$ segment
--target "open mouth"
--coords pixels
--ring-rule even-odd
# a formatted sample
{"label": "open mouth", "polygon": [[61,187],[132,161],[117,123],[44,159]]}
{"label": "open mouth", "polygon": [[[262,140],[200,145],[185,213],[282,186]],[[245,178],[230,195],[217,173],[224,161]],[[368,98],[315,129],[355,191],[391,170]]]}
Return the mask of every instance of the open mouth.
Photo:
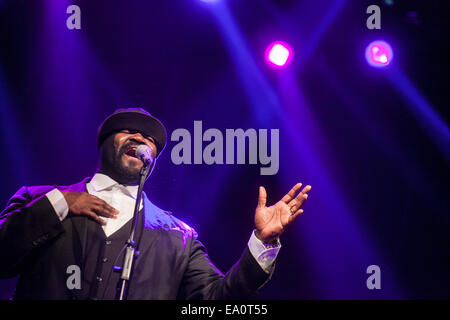
{"label": "open mouth", "polygon": [[137,146],[131,146],[127,148],[124,154],[126,154],[128,156],[133,157],[137,159],[138,159],[136,155],[136,152]]}

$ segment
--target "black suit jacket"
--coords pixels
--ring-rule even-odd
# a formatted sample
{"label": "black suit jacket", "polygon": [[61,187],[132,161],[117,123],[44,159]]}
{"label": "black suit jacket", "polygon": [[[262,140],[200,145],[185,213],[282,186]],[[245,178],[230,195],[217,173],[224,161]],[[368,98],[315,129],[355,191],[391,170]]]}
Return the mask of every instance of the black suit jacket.
{"label": "black suit jacket", "polygon": [[[128,299],[234,299],[251,298],[269,279],[271,275],[264,272],[246,247],[241,257],[224,276],[209,259],[206,249],[197,239],[197,234],[193,229],[166,211],[160,209],[144,197],[144,217],[145,225],[140,244],[140,257],[136,259],[132,279],[129,286]],[[45,194],[56,187],[62,191],[71,191],[86,192],[86,185],[90,178],[70,186],[45,186],[23,187],[10,199],[6,208],[0,215],[0,277],[5,278],[20,275],[14,299],[77,299],[77,289],[69,290],[66,284],[67,277],[66,268],[70,265],[81,265],[86,238],[86,229],[87,217],[69,215],[61,222]]]}

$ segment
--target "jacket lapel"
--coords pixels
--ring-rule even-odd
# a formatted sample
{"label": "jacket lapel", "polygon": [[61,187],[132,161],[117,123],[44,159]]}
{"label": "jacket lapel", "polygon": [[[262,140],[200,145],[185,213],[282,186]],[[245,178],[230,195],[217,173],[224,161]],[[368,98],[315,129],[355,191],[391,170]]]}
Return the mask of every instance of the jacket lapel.
{"label": "jacket lapel", "polygon": [[[87,218],[81,217],[78,219],[71,219],[72,223],[73,233],[77,235],[78,237],[77,241],[74,242],[74,250],[76,261],[80,264],[80,268],[83,261],[83,253],[86,247],[87,226],[86,221],[87,223]],[[58,190],[66,192],[87,192],[86,183],[90,181],[91,177],[87,177],[81,181],[72,185],[66,186],[62,186],[54,185]]]}
{"label": "jacket lapel", "polygon": [[164,228],[164,224],[168,225],[169,223],[166,221],[164,221],[164,216],[167,216],[162,209],[159,208],[152,203],[150,201],[143,191],[144,211],[144,233],[146,234],[145,238],[145,246],[141,247],[141,251],[147,250],[152,246],[159,235],[159,229]]}

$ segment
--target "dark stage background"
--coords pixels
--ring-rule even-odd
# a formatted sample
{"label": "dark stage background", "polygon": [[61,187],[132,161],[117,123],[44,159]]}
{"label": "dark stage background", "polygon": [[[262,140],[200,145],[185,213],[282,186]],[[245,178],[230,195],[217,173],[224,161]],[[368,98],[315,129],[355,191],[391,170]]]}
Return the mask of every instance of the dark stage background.
{"label": "dark stage background", "polygon": [[[297,181],[313,185],[305,212],[283,236],[274,276],[260,294],[262,299],[409,299],[450,298],[449,175],[449,88],[449,1],[363,1],[225,0],[209,3],[198,0],[150,1],[0,0],[0,205],[4,208],[8,200],[22,185],[71,184],[93,174],[96,166],[96,130],[101,121],[118,107],[144,107],[165,123],[170,140],[144,190],[158,207],[169,210],[197,230],[214,263],[224,272],[238,259],[251,234],[259,184],[267,188],[269,205],[279,200]],[[270,176],[260,175],[260,165],[176,165],[172,163],[170,134],[177,128],[185,128],[193,135],[194,120],[202,121],[203,129],[216,128],[225,134],[226,129],[280,129],[279,172]],[[387,68],[373,68],[365,62],[364,51],[368,43],[379,38],[391,42],[395,57]],[[263,52],[269,43],[280,39],[291,44],[294,51],[292,63],[284,69],[276,70],[266,65]],[[68,30],[66,9],[71,3],[81,7],[81,30]],[[366,9],[372,3],[381,7],[381,30],[368,30]],[[381,270],[381,290],[368,290],[366,267],[377,264]],[[15,279],[1,279],[0,298],[8,299],[13,292]]]}

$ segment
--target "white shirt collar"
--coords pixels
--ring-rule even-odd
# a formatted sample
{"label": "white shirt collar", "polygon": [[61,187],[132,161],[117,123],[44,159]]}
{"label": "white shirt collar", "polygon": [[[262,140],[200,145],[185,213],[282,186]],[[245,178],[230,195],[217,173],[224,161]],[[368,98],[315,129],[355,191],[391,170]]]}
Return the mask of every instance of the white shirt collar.
{"label": "white shirt collar", "polygon": [[96,192],[99,192],[107,189],[111,189],[116,186],[119,189],[123,192],[126,193],[135,199],[136,199],[138,187],[137,185],[131,185],[125,186],[120,184],[108,176],[104,174],[100,173],[96,173],[91,180],[90,183]]}

